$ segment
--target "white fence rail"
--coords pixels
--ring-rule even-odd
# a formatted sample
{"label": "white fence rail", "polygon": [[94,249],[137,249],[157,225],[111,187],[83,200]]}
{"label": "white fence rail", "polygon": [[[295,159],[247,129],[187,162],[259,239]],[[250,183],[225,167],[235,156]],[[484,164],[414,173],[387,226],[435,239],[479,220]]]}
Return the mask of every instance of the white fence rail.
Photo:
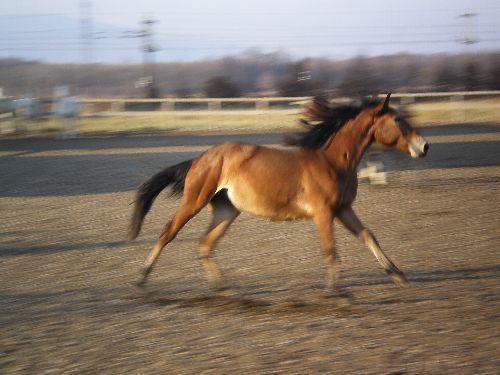
{"label": "white fence rail", "polygon": [[[296,108],[312,98],[304,95],[304,97],[272,97],[250,98],[171,98],[149,99],[125,98],[80,98],[79,101],[84,112],[95,110],[116,112],[140,110],[140,105],[145,106],[144,111],[174,111],[179,110],[178,105],[198,105],[197,109],[201,110],[218,111],[226,109],[226,105],[232,104],[236,105],[244,103],[252,104],[252,106],[244,109],[266,110],[286,106],[296,106]],[[500,90],[496,91],[473,91],[445,92],[419,93],[394,93],[390,98],[398,100],[402,104],[409,104],[423,100],[431,100],[435,99],[440,100],[447,98],[451,101],[465,100],[466,98],[479,97],[500,97]],[[339,102],[350,100],[347,98],[337,98]],[[386,94],[380,94],[379,97],[384,97]],[[190,110],[188,106],[183,110]]]}
{"label": "white fence rail", "polygon": [[[171,98],[149,99],[121,98],[114,99],[86,98],[81,98],[80,103],[84,109],[97,108],[108,108],[109,110],[118,112],[130,110],[137,110],[131,106],[145,105],[156,106],[152,111],[174,111],[180,109],[175,105],[198,105],[197,109],[203,109],[211,111],[223,110],[225,104],[240,104],[246,103],[254,105],[246,109],[264,110],[268,110],[272,105],[281,104],[286,106],[292,104],[298,105],[302,102],[309,100],[311,97],[263,97],[259,98]],[[185,110],[189,110],[188,106]]]}

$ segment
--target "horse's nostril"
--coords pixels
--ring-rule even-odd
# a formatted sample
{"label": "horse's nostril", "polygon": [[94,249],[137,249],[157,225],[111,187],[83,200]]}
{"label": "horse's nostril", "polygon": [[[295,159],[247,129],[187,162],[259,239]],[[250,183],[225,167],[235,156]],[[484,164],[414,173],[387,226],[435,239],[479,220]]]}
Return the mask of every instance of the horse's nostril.
{"label": "horse's nostril", "polygon": [[430,144],[426,143],[423,148],[424,155],[425,153],[426,155],[429,149],[429,145]]}

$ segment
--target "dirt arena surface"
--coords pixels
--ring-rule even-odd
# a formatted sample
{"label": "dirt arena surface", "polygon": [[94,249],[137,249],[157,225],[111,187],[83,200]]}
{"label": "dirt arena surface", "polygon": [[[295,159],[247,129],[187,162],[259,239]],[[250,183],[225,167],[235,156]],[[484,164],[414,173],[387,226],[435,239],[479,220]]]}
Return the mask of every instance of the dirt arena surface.
{"label": "dirt arena surface", "polygon": [[0,374],[468,374],[499,374],[500,366],[500,124],[467,124],[423,128],[431,146],[427,159],[415,161],[402,154],[388,153],[376,157],[386,164],[389,185],[360,184],[355,210],[366,225],[374,232],[386,253],[407,275],[413,288],[401,290],[392,285],[370,252],[342,227],[336,227],[337,244],[342,260],[342,286],[351,294],[349,306],[339,297],[328,298],[323,288],[324,267],[312,222],[270,222],[241,215],[217,247],[216,258],[233,293],[215,293],[205,281],[197,256],[197,242],[209,219],[205,209],[187,225],[163,253],[143,294],[135,292],[130,285],[139,279],[138,271],[161,229],[178,202],[163,192],[147,218],[138,241],[125,240],[135,187],[159,169],[200,154],[207,146],[231,139],[275,145],[282,138],[278,134],[189,135],[167,134],[61,139],[0,139]]}

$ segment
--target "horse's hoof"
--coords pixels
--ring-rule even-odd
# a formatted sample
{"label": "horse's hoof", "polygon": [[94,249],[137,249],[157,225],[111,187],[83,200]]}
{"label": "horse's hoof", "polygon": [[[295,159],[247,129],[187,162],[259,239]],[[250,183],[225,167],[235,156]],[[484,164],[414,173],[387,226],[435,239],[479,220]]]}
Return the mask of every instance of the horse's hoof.
{"label": "horse's hoof", "polygon": [[146,267],[148,268],[144,268],[141,273],[141,277],[139,281],[137,281],[136,286],[140,288],[144,287],[145,284],[148,276],[151,271],[151,267]]}
{"label": "horse's hoof", "polygon": [[129,284],[129,288],[131,292],[134,297],[141,297],[145,295],[146,291],[144,287],[144,282],[140,281],[138,282],[132,282]]}
{"label": "horse's hoof", "polygon": [[210,288],[216,295],[224,297],[233,297],[238,295],[238,292],[225,282],[221,280],[220,280],[213,282]]}
{"label": "horse's hoof", "polygon": [[227,297],[229,298],[234,297],[238,297],[239,295],[239,293],[235,290],[229,287],[224,287],[226,288],[221,288],[217,289],[215,293],[219,296],[222,297]]}
{"label": "horse's hoof", "polygon": [[336,301],[338,309],[339,308],[348,308],[352,306],[353,306],[354,300],[352,296],[350,295],[345,294],[343,295],[338,297]]}
{"label": "horse's hoof", "polygon": [[135,287],[142,289],[145,285],[146,284],[146,280],[143,278],[135,283]]}
{"label": "horse's hoof", "polygon": [[341,308],[347,308],[352,306],[354,302],[354,300],[353,296],[348,293],[344,292],[340,292],[342,293],[332,293],[328,296],[325,296],[325,298],[334,303],[336,307]]}
{"label": "horse's hoof", "polygon": [[404,275],[404,274],[389,273],[389,276],[394,284],[401,288],[410,288],[411,286],[410,284]]}
{"label": "horse's hoof", "polygon": [[342,307],[345,306],[350,306],[354,300],[353,296],[347,289],[337,286],[332,287],[327,287],[323,295],[323,299],[330,299],[335,300],[338,305]]}

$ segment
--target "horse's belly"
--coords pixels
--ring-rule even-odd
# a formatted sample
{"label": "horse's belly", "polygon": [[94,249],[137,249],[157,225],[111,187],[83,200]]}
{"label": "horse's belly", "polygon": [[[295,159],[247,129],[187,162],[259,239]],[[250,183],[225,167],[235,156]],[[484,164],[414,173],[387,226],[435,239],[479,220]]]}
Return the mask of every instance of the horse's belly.
{"label": "horse's belly", "polygon": [[295,197],[277,196],[274,191],[262,192],[258,192],[248,187],[243,187],[235,188],[228,185],[227,190],[228,197],[232,203],[239,211],[248,213],[255,216],[266,218],[272,220],[291,220],[311,217],[310,208],[307,204],[298,202]]}

